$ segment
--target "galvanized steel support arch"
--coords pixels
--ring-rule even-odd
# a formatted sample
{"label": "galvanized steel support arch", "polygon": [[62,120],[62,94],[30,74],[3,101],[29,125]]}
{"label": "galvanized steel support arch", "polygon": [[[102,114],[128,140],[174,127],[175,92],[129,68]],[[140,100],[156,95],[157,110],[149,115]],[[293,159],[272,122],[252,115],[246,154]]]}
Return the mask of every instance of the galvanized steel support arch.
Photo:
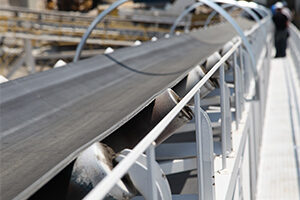
{"label": "galvanized steel support arch", "polygon": [[[219,0],[221,1],[213,1],[219,3],[224,3],[224,4],[220,6],[224,9],[230,7],[237,7],[242,9],[246,12],[258,23],[260,23],[260,20],[256,13],[254,12],[249,8],[242,5],[238,2],[225,1]],[[205,23],[205,27],[209,24],[211,20],[211,19],[218,13],[214,10],[208,17]]]}
{"label": "galvanized steel support arch", "polygon": [[198,0],[200,1],[193,4],[181,13],[179,17],[177,18],[172,26],[170,31],[170,35],[173,35],[176,27],[177,27],[178,24],[183,18],[185,16],[194,9],[204,4],[210,7],[224,17],[233,27],[241,38],[242,41],[250,57],[251,61],[251,65],[253,69],[254,76],[256,77],[257,75],[256,63],[254,55],[250,44],[241,28],[239,26],[231,16],[220,6],[216,3],[209,0]]}
{"label": "galvanized steel support arch", "polygon": [[99,14],[93,21],[90,25],[87,30],[82,37],[82,38],[76,49],[76,53],[74,58],[73,61],[73,62],[77,62],[80,58],[82,49],[83,49],[85,43],[91,33],[98,23],[101,22],[102,19],[112,11],[119,6],[129,1],[130,0],[119,0],[115,2],[111,5],[111,6]]}
{"label": "galvanized steel support arch", "polygon": [[[223,0],[216,0],[213,2],[219,3],[223,3],[223,5],[221,7],[224,9],[230,7],[235,7],[243,9],[246,12],[259,24],[260,27],[261,25],[261,20],[255,12],[251,10],[251,9],[248,2],[243,1],[239,1]],[[214,10],[208,17],[205,23],[204,27],[206,27],[210,22],[213,17],[217,14],[216,10]],[[267,35],[266,31],[264,27],[262,27],[262,30],[265,37],[267,36]]]}
{"label": "galvanized steel support arch", "polygon": [[[204,28],[206,28],[210,23],[213,18],[217,13],[214,9],[209,15],[206,20],[204,24]],[[223,9],[230,8],[228,7],[233,7],[233,5],[229,4],[225,4],[221,6]]]}

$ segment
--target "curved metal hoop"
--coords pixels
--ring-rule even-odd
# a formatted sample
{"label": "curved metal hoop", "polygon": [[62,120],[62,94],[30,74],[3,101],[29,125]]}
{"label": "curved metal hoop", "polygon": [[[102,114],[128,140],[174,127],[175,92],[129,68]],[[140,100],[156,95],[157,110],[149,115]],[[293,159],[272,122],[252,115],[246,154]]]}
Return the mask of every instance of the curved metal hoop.
{"label": "curved metal hoop", "polygon": [[[220,3],[224,3],[221,7],[224,9],[230,7],[235,7],[243,9],[246,12],[257,22],[262,29],[263,33],[266,38],[267,34],[265,27],[261,26],[262,25],[261,20],[264,18],[260,19],[258,16],[258,14],[257,14],[253,11],[251,9],[248,2],[240,1],[239,2],[228,0],[215,0],[214,2]],[[217,12],[214,10],[208,17],[205,23],[205,28],[210,23],[211,19],[215,16]],[[253,8],[254,9],[257,11],[257,9]]]}
{"label": "curved metal hoop", "polygon": [[[242,9],[250,15],[256,22],[260,24],[260,20],[256,13],[254,12],[250,9],[246,7],[241,5],[237,2],[218,1],[214,1],[220,3],[225,3],[221,6],[224,10],[225,9],[229,7],[237,7]],[[204,27],[208,27],[207,26],[210,22],[213,17],[218,13],[214,10],[207,18],[207,19],[205,23]]]}
{"label": "curved metal hoop", "polygon": [[81,52],[84,46],[86,41],[93,30],[99,22],[101,22],[102,19],[112,11],[119,6],[129,1],[130,0],[119,0],[115,2],[111,5],[111,6],[99,14],[93,21],[90,25],[87,30],[82,37],[82,38],[76,49],[76,53],[74,58],[73,61],[73,62],[77,62],[80,58],[81,54]]}
{"label": "curved metal hoop", "polygon": [[[206,20],[204,24],[204,28],[206,28],[213,18],[217,13],[214,9],[209,15]],[[223,9],[230,8],[228,7],[233,7],[233,5],[229,4],[225,4],[221,6]]]}
{"label": "curved metal hoop", "polygon": [[254,2],[247,2],[249,8],[251,8],[258,12],[263,16],[263,13],[265,13],[265,16],[270,16],[271,14],[269,10],[265,7]]}
{"label": "curved metal hoop", "polygon": [[209,0],[199,0],[199,2],[193,4],[181,13],[179,17],[177,18],[172,26],[170,31],[170,35],[173,35],[176,27],[177,27],[178,23],[182,20],[185,15],[186,15],[191,11],[199,6],[203,5],[204,4],[210,7],[224,17],[233,27],[241,38],[242,41],[250,57],[251,61],[251,65],[253,69],[254,76],[256,77],[257,75],[256,63],[255,59],[251,46],[246,37],[244,33],[240,27],[232,17],[220,6],[214,2],[213,2]]}
{"label": "curved metal hoop", "polygon": [[193,10],[198,7],[203,5],[203,3],[201,2],[197,2],[193,4],[186,9],[177,17],[172,26],[169,33],[170,35],[174,35],[175,30],[179,23],[180,22],[181,22],[183,18]]}

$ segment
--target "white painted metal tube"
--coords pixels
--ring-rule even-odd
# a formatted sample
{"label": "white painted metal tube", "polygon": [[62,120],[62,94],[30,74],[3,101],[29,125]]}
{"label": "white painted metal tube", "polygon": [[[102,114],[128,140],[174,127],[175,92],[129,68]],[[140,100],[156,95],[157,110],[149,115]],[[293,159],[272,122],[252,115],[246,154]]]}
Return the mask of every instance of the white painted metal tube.
{"label": "white painted metal tube", "polygon": [[202,150],[201,131],[201,120],[200,101],[200,89],[199,89],[194,96],[195,100],[195,120],[196,138],[197,157],[197,167],[198,193],[198,200],[204,200],[204,194],[203,173],[203,165],[202,158],[203,154]]}
{"label": "white painted metal tube", "polygon": [[[217,13],[217,12],[213,10],[209,15],[206,20],[204,24],[204,28],[206,28],[210,23],[213,18]],[[223,9],[230,8],[228,7],[233,7],[233,5],[229,4],[225,4],[221,6]]]}
{"label": "white painted metal tube", "polygon": [[237,63],[237,52],[235,52],[234,55],[234,61],[233,59],[234,65],[234,76],[235,94],[235,107],[236,125],[236,129],[238,129],[238,125],[239,125],[241,109],[240,102],[240,84],[239,82],[241,73],[240,75],[239,71],[240,73],[239,67]]}
{"label": "white painted metal tube", "polygon": [[77,62],[80,58],[81,52],[83,48],[85,43],[89,36],[92,32],[93,30],[100,21],[108,14],[116,8],[121,5],[125,3],[130,0],[119,0],[115,2],[110,6],[110,7],[99,14],[93,21],[88,28],[84,35],[83,35],[81,40],[76,49],[76,54],[73,60],[73,62]]}
{"label": "white painted metal tube", "polygon": [[172,36],[174,34],[175,30],[175,29],[181,20],[189,13],[196,8],[204,4],[202,2],[198,2],[196,3],[195,3],[190,6],[182,12],[174,22],[170,30],[169,34]]}
{"label": "white painted metal tube", "polygon": [[[221,7],[224,9],[230,7],[237,7],[242,9],[246,12],[258,23],[260,23],[260,20],[256,13],[254,12],[248,7],[247,2],[234,1],[224,0],[214,0],[214,2],[219,3],[224,3]],[[217,12],[214,10],[208,17],[205,23],[205,27],[210,23],[211,19],[215,16]]]}
{"label": "white painted metal tube", "polygon": [[241,38],[244,45],[249,54],[251,60],[251,64],[253,71],[255,77],[257,77],[256,61],[254,55],[253,56],[253,51],[249,42],[247,38],[242,30],[232,17],[220,6],[216,3],[211,1],[212,0],[198,0],[200,1],[196,3],[187,8],[186,10],[182,12],[180,16],[176,19],[170,30],[170,35],[173,35],[176,27],[178,23],[182,20],[182,18],[192,10],[204,4],[212,8],[213,9],[225,18],[233,27]]}
{"label": "white painted metal tube", "polygon": [[111,173],[102,180],[83,200],[96,200],[103,199],[107,193],[108,193],[118,180],[122,178],[126,173],[130,167],[134,164],[137,159],[152,143],[161,133],[176,116],[193,97],[195,94],[205,83],[219,68],[232,54],[237,49],[240,44],[240,41],[233,46],[231,50],[227,52],[211,70],[194,86],[191,90],[161,121],[148,133],[146,137],[145,137],[133,148],[132,152],[113,169]]}
{"label": "white painted metal tube", "polygon": [[227,96],[225,93],[225,74],[224,65],[221,65],[219,69],[220,77],[220,87],[221,91],[220,93],[221,99],[220,97],[221,109],[221,134],[222,152],[222,168],[223,170],[226,169],[227,165],[226,164],[227,148],[226,133],[226,116],[225,99]]}
{"label": "white painted metal tube", "polygon": [[[239,53],[240,66],[241,72],[241,92],[243,96],[241,98],[243,101],[245,88],[244,83],[244,65],[243,54],[242,47],[241,45],[238,49]],[[241,102],[242,104],[242,109],[241,107],[242,111],[244,107],[244,103],[242,102]]]}
{"label": "white painted metal tube", "polygon": [[158,198],[156,185],[155,181],[156,182],[154,173],[155,173],[154,165],[155,161],[155,142],[153,142],[147,149],[146,153],[147,155],[147,161],[148,177],[148,181],[150,189],[149,194],[148,192],[149,197],[146,199],[153,200],[157,200]]}

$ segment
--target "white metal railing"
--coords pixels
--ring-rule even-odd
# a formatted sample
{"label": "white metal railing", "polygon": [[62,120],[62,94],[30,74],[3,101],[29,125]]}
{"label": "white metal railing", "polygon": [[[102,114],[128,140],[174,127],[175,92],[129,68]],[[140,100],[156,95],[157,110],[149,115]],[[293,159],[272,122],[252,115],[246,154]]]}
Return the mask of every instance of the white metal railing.
{"label": "white metal railing", "polygon": [[298,73],[300,73],[300,32],[297,28],[296,26],[291,23],[289,26],[290,39],[289,46],[291,47],[291,51],[292,57],[297,68]]}
{"label": "white metal railing", "polygon": [[[105,177],[84,199],[88,200],[103,199],[106,195],[113,187],[128,171],[131,167],[145,151],[147,155],[148,181],[151,191],[146,199],[158,199],[158,196],[153,173],[155,173],[154,166],[155,158],[155,154],[154,150],[156,145],[154,142],[164,130],[188,103],[193,97],[195,100],[195,129],[196,133],[198,182],[198,199],[204,199],[203,192],[204,191],[202,158],[201,135],[201,122],[200,93],[201,88],[219,69],[220,77],[220,83],[221,95],[220,99],[221,109],[221,121],[222,133],[221,137],[222,147],[222,168],[224,171],[227,167],[227,157],[228,153],[227,143],[231,143],[233,141],[227,141],[228,137],[231,140],[228,132],[226,128],[227,124],[225,118],[229,115],[231,115],[230,110],[225,109],[226,98],[229,94],[226,94],[225,78],[225,74],[224,66],[226,61],[231,57],[233,57],[233,64],[235,75],[235,91],[236,113],[236,123],[238,128],[239,119],[241,118],[243,96],[250,86],[251,80],[257,80],[253,82],[259,80],[256,73],[252,74],[257,71],[257,66],[253,66],[261,53],[261,49],[257,49],[261,44],[265,45],[267,43],[261,43],[266,37],[266,26],[270,22],[270,17],[268,16],[258,23],[249,31],[245,35],[252,36],[252,41],[251,48],[255,51],[257,50],[255,59],[250,48],[250,45],[241,31],[234,21],[232,22],[242,38],[244,44],[248,51],[243,50],[241,39],[238,39],[236,43],[231,48],[213,67],[182,99],[131,151],[112,171],[112,172]],[[246,54],[252,58],[244,61],[244,56]],[[244,82],[244,77],[251,77],[248,82]],[[254,67],[252,72],[244,70],[251,67]],[[238,65],[237,58],[238,53],[239,55],[240,66]],[[203,2],[210,3],[205,0],[202,0]],[[227,15],[227,13],[223,13],[222,15]],[[267,55],[269,52],[267,49]]]}
{"label": "white metal railing", "polygon": [[296,45],[298,48],[299,51],[300,47],[300,32],[295,25],[291,23],[289,26],[291,33],[290,31],[291,37],[294,41]]}
{"label": "white metal railing", "polygon": [[[240,41],[234,45],[231,50],[228,51],[209,72],[200,80],[172,110],[148,133],[146,137],[141,140],[133,149],[131,153],[114,168],[112,172],[99,183],[84,199],[88,200],[97,199],[102,199],[119,180],[125,175],[127,171],[135,162],[139,156],[143,154],[149,147],[153,148],[156,139],[163,131],[168,125],[178,114],[188,103],[193,97],[198,98],[200,89],[212,76],[220,67],[223,68],[223,65],[228,58],[237,50],[241,43]],[[201,115],[197,109],[195,115],[198,116]],[[196,125],[196,131],[200,132],[199,128],[200,126]],[[196,105],[195,103],[195,107],[200,107],[200,104]],[[150,160],[153,154],[150,154]],[[200,103],[200,99],[196,102]]]}
{"label": "white metal railing", "polygon": [[[113,171],[100,182],[84,199],[87,200],[99,199],[103,199],[105,196],[113,187],[126,173],[130,168],[143,153],[146,152],[148,161],[149,176],[149,180],[152,186],[151,190],[152,194],[151,199],[157,199],[157,193],[153,178],[153,164],[151,164],[155,159],[154,149],[155,147],[155,140],[163,131],[168,125],[188,103],[194,96],[195,100],[195,114],[196,118],[195,125],[197,137],[197,147],[201,142],[198,136],[201,134],[200,120],[201,121],[200,106],[200,90],[203,85],[211,78],[214,73],[218,70],[220,71],[221,81],[221,85],[224,86],[224,65],[225,61],[232,56],[234,56],[234,62],[236,66],[236,57],[238,50],[241,54],[242,45],[241,47],[241,40],[239,39],[233,46],[215,65],[185,96],[142,140],[133,148],[132,152],[127,155],[113,170]],[[223,168],[226,168],[226,161],[227,153],[224,147],[222,151],[223,157]],[[198,162],[198,172],[199,176],[198,177],[199,183],[201,183],[201,174],[203,173],[201,170],[201,162]],[[197,148],[197,159],[201,161],[201,154],[202,156],[201,148]],[[222,146],[226,147],[226,136],[222,134]],[[221,87],[221,102],[224,102],[224,89],[225,88]],[[256,26],[256,28],[251,30],[248,35],[253,33],[261,28],[261,26]],[[199,195],[203,194],[202,184],[199,184]],[[222,114],[225,114],[226,110],[222,110]],[[250,67],[250,62],[248,65],[243,67]],[[267,21],[265,21],[262,26],[264,26]],[[224,121],[224,115],[221,120]],[[243,62],[242,59],[239,60]],[[224,130],[222,132],[226,133]]]}

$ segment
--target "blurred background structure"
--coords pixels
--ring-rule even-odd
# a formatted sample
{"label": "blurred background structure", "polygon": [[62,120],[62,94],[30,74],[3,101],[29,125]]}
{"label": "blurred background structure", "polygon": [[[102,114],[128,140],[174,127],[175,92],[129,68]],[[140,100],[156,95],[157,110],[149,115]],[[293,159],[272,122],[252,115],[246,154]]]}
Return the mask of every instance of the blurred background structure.
{"label": "blurred background structure", "polygon": [[[20,77],[31,72],[42,71],[51,68],[57,61],[59,57],[67,62],[71,61],[75,53],[75,47],[88,26],[97,14],[106,9],[115,0],[26,0],[22,1],[14,0],[0,0],[1,5],[0,20],[0,42],[2,46],[0,50],[0,73],[10,79]],[[104,51],[107,47],[115,49],[133,44],[136,41],[147,41],[154,37],[159,38],[166,34],[177,15],[196,0],[134,0],[136,1],[126,3],[114,11],[101,23],[97,27],[93,32],[91,37],[88,41],[83,53],[83,57],[88,57]],[[198,28],[204,25],[205,20],[211,10],[210,8],[201,7],[196,10],[193,15],[189,15],[185,18],[186,24],[183,20],[179,25],[180,30]],[[286,3],[293,15],[293,22],[296,26],[300,27],[300,0],[287,0]],[[255,1],[264,5],[270,8],[277,1],[273,0],[257,0]],[[32,54],[27,52],[26,61],[22,55],[26,53],[25,49],[32,49]],[[26,66],[34,65],[34,67],[23,68],[24,62]],[[218,16],[212,20],[218,22]],[[7,6],[12,6],[7,9]]]}
{"label": "blurred background structure", "polygon": [[[0,200],[16,199],[43,200],[61,199],[66,200],[93,200],[97,199],[114,200],[231,200],[300,199],[300,90],[300,33],[295,25],[299,25],[299,0],[289,0],[283,3],[291,10],[293,21],[287,29],[287,17],[277,9],[277,15],[284,19],[282,35],[275,32],[270,8],[276,1],[260,0],[253,2],[226,0],[137,0],[133,1],[119,0],[0,0]],[[274,40],[288,46],[286,53],[274,57]]]}

